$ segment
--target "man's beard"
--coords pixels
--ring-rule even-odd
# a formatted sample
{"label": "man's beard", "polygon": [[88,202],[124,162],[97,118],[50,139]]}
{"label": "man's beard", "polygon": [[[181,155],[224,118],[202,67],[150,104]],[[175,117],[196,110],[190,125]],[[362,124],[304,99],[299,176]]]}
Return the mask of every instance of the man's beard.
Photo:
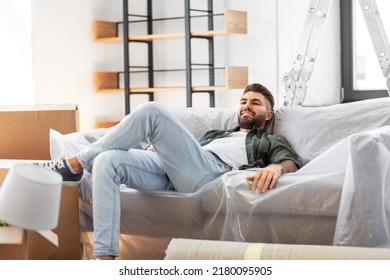
{"label": "man's beard", "polygon": [[258,127],[257,128],[262,126],[265,120],[265,114],[263,115],[255,115],[253,119],[249,119],[241,117],[241,115],[238,116],[238,123],[240,128],[247,129],[253,129],[254,127]]}

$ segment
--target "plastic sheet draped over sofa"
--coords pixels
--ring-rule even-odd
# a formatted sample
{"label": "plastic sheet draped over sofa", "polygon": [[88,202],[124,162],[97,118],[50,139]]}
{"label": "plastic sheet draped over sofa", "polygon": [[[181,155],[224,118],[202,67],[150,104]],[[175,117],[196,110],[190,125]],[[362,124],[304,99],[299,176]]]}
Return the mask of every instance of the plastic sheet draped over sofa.
{"label": "plastic sheet draped over sofa", "polygon": [[[390,148],[390,97],[318,108],[308,107],[282,108],[275,110],[274,133],[281,134],[289,141],[304,165],[298,172],[282,175],[276,188],[261,195],[250,190],[245,178],[258,170],[232,171],[209,183],[195,193],[185,194],[174,192],[140,192],[123,186],[121,190],[121,259],[155,259],[164,257],[164,250],[172,238],[185,238],[269,243],[331,245],[370,247],[388,247],[390,243],[389,231]],[[196,137],[206,130],[231,128],[237,124],[237,114],[235,109],[220,109],[170,108],[173,112]],[[55,131],[51,133],[51,156],[56,159],[61,154],[72,155],[108,131],[104,129],[63,135]],[[92,233],[92,184],[90,174],[86,173],[79,190],[82,231]],[[90,236],[83,240],[91,255],[92,243]]]}

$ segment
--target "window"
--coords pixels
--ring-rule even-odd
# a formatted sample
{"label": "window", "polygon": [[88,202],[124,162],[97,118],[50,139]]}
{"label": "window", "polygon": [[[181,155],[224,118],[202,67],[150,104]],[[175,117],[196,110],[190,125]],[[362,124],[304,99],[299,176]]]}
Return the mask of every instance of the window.
{"label": "window", "polygon": [[[386,80],[381,71],[376,56],[365,22],[360,5],[358,0],[340,0],[341,22],[342,65],[342,84],[344,91],[344,101],[347,102],[371,98],[383,97],[388,96],[386,85]],[[389,37],[390,15],[390,2],[387,0],[376,0],[376,1],[386,33]]]}
{"label": "window", "polygon": [[0,49],[0,105],[22,105],[33,104],[34,99],[32,73],[32,59],[31,55],[32,51],[31,34],[31,1],[25,0],[0,0],[0,36],[1,40]]}

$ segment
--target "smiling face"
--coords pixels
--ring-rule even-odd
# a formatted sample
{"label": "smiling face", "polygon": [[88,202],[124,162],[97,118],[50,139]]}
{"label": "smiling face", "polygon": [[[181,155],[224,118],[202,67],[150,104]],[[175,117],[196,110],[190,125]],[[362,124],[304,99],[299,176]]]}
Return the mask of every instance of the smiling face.
{"label": "smiling face", "polygon": [[272,118],[273,114],[270,103],[263,94],[256,92],[250,91],[245,93],[242,97],[240,101],[238,120],[239,125],[241,131],[248,131],[252,130],[254,126],[261,129],[265,127],[266,122]]}

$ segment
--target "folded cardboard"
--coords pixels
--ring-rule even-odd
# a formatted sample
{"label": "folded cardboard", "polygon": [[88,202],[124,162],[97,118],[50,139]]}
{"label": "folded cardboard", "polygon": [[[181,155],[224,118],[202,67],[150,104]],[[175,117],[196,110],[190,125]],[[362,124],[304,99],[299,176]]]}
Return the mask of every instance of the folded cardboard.
{"label": "folded cardboard", "polygon": [[0,158],[5,159],[50,159],[50,137],[49,139],[50,128],[54,129],[64,134],[79,131],[79,119],[77,106],[73,104],[62,104],[58,105],[43,105],[21,106],[0,106]]}
{"label": "folded cardboard", "polygon": [[[51,128],[56,130],[64,134],[79,131],[79,118],[77,106],[72,104],[62,104],[58,105],[42,105],[9,107],[5,106],[0,106],[0,159],[12,159],[35,160],[50,159],[50,139],[49,134]],[[57,247],[36,232],[26,230],[21,243],[10,242],[8,238],[4,241],[0,241],[0,259],[80,259],[81,253],[79,222],[78,191],[77,186],[63,185],[58,226],[53,231],[58,235],[59,247]],[[15,237],[13,227],[1,228],[1,230],[4,234],[0,235],[0,239],[5,236]],[[0,168],[0,186],[8,171],[6,168]]]}
{"label": "folded cardboard", "polygon": [[[0,227],[0,259],[20,259],[43,260],[59,260],[80,259],[82,255],[82,247],[80,241],[79,208],[78,205],[78,193],[77,186],[63,185],[62,190],[59,220],[58,226],[53,230],[58,236],[59,246],[57,247],[35,231],[26,231],[26,236],[21,239],[17,230],[13,227]],[[7,174],[7,169],[0,169],[0,185]]]}

